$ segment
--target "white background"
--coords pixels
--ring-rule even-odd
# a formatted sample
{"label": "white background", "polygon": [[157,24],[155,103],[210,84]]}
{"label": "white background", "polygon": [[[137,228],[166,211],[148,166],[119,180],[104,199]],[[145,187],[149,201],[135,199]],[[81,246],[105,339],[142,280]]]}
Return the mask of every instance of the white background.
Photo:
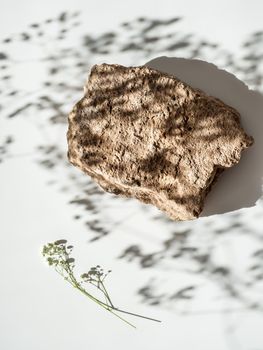
{"label": "white background", "polygon": [[[184,279],[183,275],[174,273],[175,267],[165,260],[161,269],[141,270],[136,263],[130,264],[115,257],[130,244],[142,244],[151,251],[157,248],[168,232],[162,231],[162,223],[145,219],[137,201],[117,202],[116,209],[112,208],[112,215],[117,218],[130,214],[129,218],[99,242],[89,243],[89,237],[83,223],[72,219],[74,208],[68,204],[68,195],[47,184],[52,178],[49,173],[35,164],[33,156],[11,157],[0,164],[0,211],[1,215],[0,258],[0,348],[4,350],[89,349],[146,349],[219,350],[232,349],[263,350],[262,326],[263,322],[262,312],[248,311],[233,300],[225,300],[218,296],[217,287],[204,275],[192,276],[198,283],[205,286],[201,291],[197,301],[181,306],[191,313],[182,316],[175,305],[149,306],[142,303],[136,292],[149,278],[158,275],[158,281],[168,290]],[[25,30],[30,23],[40,22],[63,11],[82,11],[82,25],[79,31],[85,33],[98,33],[116,28],[122,22],[141,16],[159,19],[182,15],[183,20],[178,26],[181,32],[190,32],[206,40],[218,43],[223,48],[239,56],[240,46],[249,34],[262,29],[263,1],[226,0],[216,1],[109,1],[72,1],[0,0],[0,35],[2,39]],[[130,318],[138,327],[134,330],[86,299],[64,281],[44,263],[41,253],[42,244],[64,237],[75,246],[74,254],[78,261],[80,272],[97,263],[113,270],[108,283],[112,297],[120,307],[163,320],[161,324]],[[251,237],[241,235],[238,230],[220,240],[217,254],[224,264],[232,264],[236,274],[243,274],[243,262],[257,244]],[[18,141],[12,149],[12,154],[31,152],[41,136],[32,119],[15,118],[7,121],[2,118],[0,126],[0,136],[14,132]],[[34,91],[37,85],[36,80],[44,77],[40,65],[30,65],[30,59],[25,71],[19,72],[17,83],[21,88],[24,84]],[[200,219],[188,225],[193,225],[197,241],[205,240],[210,229],[203,230],[207,221],[222,228],[228,223],[229,215],[223,215],[218,218]],[[262,207],[244,210],[241,223],[254,230],[254,234],[262,235]],[[62,127],[50,132],[50,139],[59,141],[66,151],[65,134],[66,129]],[[68,102],[71,106],[82,94],[83,81],[73,82],[80,87],[78,93]],[[113,63],[125,63],[125,58],[116,54],[108,58]],[[12,52],[18,59],[26,54],[15,47]],[[74,168],[74,173],[81,178],[86,177]],[[174,224],[176,228],[185,228],[183,224]],[[58,180],[64,175],[58,172],[56,176]],[[256,299],[263,301],[260,291]],[[239,309],[235,312],[224,312],[229,309]],[[19,105],[19,100],[14,98],[14,104]],[[152,207],[151,213],[158,212]],[[74,187],[71,191],[72,198],[74,194]]]}

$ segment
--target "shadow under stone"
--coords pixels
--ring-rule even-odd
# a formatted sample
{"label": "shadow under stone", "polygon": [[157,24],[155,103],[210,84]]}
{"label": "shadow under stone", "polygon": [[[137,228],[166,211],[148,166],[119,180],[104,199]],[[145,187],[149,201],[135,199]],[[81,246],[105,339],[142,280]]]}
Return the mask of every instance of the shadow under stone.
{"label": "shadow under stone", "polygon": [[233,75],[223,70],[210,63],[204,61],[171,57],[158,57],[146,63],[147,66],[175,76],[195,88],[201,89],[209,95],[219,98],[225,103],[235,108],[241,115],[241,123],[248,135],[252,135],[255,141],[251,147],[243,152],[239,164],[227,169],[219,178],[218,182],[214,185],[212,191],[207,198],[202,216],[206,216],[224,213],[236,210],[255,206],[257,200],[261,198],[262,194],[263,160],[262,156],[263,148],[263,140],[261,135],[263,128],[263,96],[258,92],[249,90],[247,86]]}

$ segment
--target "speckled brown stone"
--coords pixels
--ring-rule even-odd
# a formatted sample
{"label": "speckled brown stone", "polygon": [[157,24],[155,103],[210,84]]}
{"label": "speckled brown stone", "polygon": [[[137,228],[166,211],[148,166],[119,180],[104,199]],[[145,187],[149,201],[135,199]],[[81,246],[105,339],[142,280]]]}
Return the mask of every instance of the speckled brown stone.
{"label": "speckled brown stone", "polygon": [[128,197],[134,197],[145,203],[151,203],[166,213],[171,218],[177,220],[187,220],[197,218],[202,211],[205,198],[212,185],[223,170],[239,162],[242,151],[253,143],[253,138],[245,134],[240,124],[240,117],[238,112],[218,99],[209,96],[172,76],[145,66],[133,67],[126,67],[114,64],[101,64],[92,67],[85,89],[85,95],[74,107],[68,118],[69,124],[67,135],[69,161],[90,176],[106,191]]}

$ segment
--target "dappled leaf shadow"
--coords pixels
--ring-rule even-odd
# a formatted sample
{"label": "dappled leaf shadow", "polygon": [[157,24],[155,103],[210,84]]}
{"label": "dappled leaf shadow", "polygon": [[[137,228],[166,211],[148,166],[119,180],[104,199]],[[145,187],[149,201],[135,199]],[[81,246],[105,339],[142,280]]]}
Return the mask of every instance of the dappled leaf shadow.
{"label": "dappled leaf shadow", "polygon": [[[98,240],[108,235],[130,218],[131,214],[125,215],[119,210],[119,218],[112,217],[108,220],[104,214],[117,202],[121,210],[133,201],[118,197],[104,192],[93,180],[70,165],[67,159],[67,150],[64,142],[67,128],[67,116],[74,103],[82,97],[82,87],[92,64],[105,61],[115,63],[116,55],[128,65],[140,65],[159,55],[179,56],[187,58],[197,58],[213,62],[221,68],[228,70],[256,90],[263,92],[263,71],[262,62],[263,32],[251,33],[237,54],[221,49],[217,43],[205,41],[192,33],[182,32],[176,25],[183,19],[178,17],[164,19],[141,17],[133,19],[103,33],[97,34],[83,32],[74,39],[74,44],[68,44],[67,39],[74,35],[74,28],[81,25],[81,19],[78,13],[63,12],[55,18],[50,18],[40,23],[32,23],[23,32],[3,39],[1,43],[0,56],[0,81],[1,111],[6,123],[13,121],[17,118],[32,122],[41,136],[33,152],[33,160],[50,174],[49,185],[67,193],[68,202],[72,207],[72,215],[75,220],[81,220],[89,235],[90,241]],[[217,218],[210,220],[201,219],[196,222],[174,223],[163,214],[152,211],[149,206],[136,203],[137,212],[143,212],[145,223],[149,220],[161,225],[162,229],[159,236],[164,237],[159,244],[158,249],[150,249],[135,239],[119,254],[119,258],[131,263],[136,263],[143,269],[148,269],[152,276],[138,291],[141,300],[152,305],[158,305],[177,306],[195,299],[201,289],[212,281],[220,295],[238,301],[242,307],[262,310],[262,299],[247,295],[248,289],[256,291],[263,280],[262,256],[263,242],[261,227],[262,223],[261,211],[254,212],[252,219],[247,213],[226,215],[225,225]],[[228,243],[221,243],[225,240],[236,242],[241,239],[250,240],[255,248],[246,262],[246,272],[237,278],[234,264],[231,260],[228,265],[224,265],[224,261],[216,259],[219,249],[227,249]],[[15,75],[26,69],[28,64],[44,67],[46,75],[38,80],[38,88],[27,87],[25,78],[23,84],[17,85]],[[0,140],[0,162],[6,161],[16,155],[9,150],[15,145],[16,136],[15,131]],[[164,270],[168,279],[177,271],[187,277],[182,285],[176,280],[172,280],[172,286],[159,285]],[[14,57],[11,49],[12,45],[21,48],[22,57]],[[26,56],[28,45],[37,52],[36,56]],[[248,220],[259,224],[252,227],[246,224]],[[48,42],[52,50],[43,49]],[[88,142],[98,142],[95,138]]]}

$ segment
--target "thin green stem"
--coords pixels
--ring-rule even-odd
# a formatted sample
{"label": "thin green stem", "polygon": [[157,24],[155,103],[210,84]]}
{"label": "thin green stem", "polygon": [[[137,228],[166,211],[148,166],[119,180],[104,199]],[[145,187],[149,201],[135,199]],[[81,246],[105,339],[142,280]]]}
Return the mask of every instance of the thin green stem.
{"label": "thin green stem", "polygon": [[54,244],[50,243],[43,248],[43,255],[47,258],[49,265],[54,265],[55,271],[59,274],[69,283],[75,288],[79,290],[83,294],[100,306],[120,319],[132,327],[136,328],[134,325],[119,315],[117,313],[122,313],[158,322],[162,321],[155,319],[134,313],[123,310],[115,307],[112,302],[108,292],[104,284],[104,280],[107,275],[103,273],[103,269],[99,269],[101,266],[92,267],[88,273],[82,275],[89,278],[85,281],[88,282],[98,289],[99,289],[105,298],[105,302],[100,300],[88,292],[82,285],[83,281],[79,282],[76,278],[74,274],[75,261],[70,255],[72,247],[71,247],[69,253],[65,245],[66,240],[58,240]]}
{"label": "thin green stem", "polygon": [[[101,301],[91,295],[83,289],[77,287],[83,294],[87,296],[94,301],[99,305],[105,309],[106,310],[110,312],[117,317],[134,328],[136,328],[135,326],[125,319],[118,315],[114,312],[111,310],[116,310]],[[116,311],[118,311],[117,309]]]}
{"label": "thin green stem", "polygon": [[152,318],[148,317],[138,314],[134,313],[119,309],[120,308],[115,308],[114,306],[113,310],[123,313],[127,314],[141,318],[147,319],[153,321],[162,323],[161,322],[161,320],[159,320]]}
{"label": "thin green stem", "polygon": [[131,323],[117,314],[111,310],[109,308],[108,312],[109,311],[114,315],[129,325],[135,329],[136,329],[136,326],[135,326]]}
{"label": "thin green stem", "polygon": [[112,308],[114,308],[114,306],[110,298],[105,286],[103,282],[101,280],[101,284],[105,293],[108,300]]}
{"label": "thin green stem", "polygon": [[[106,310],[110,312],[120,319],[122,320],[134,328],[136,328],[135,326],[111,310],[115,308],[109,306],[103,302],[93,296],[89,293],[83,288],[81,286],[76,279],[71,269],[67,269],[67,271],[71,279],[71,284],[81,292]],[[117,309],[116,311],[118,311]]]}

